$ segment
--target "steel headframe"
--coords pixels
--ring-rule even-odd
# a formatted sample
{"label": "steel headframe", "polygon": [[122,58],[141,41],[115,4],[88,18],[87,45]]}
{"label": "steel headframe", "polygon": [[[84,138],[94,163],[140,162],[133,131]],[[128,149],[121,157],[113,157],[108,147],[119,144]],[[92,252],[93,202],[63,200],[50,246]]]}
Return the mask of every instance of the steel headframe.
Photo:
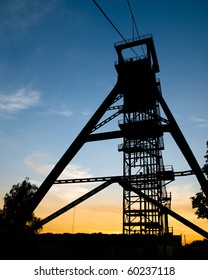
{"label": "steel headframe", "polygon": [[[144,214],[144,210],[147,205],[141,197],[139,193],[144,189],[146,195],[160,203],[165,204],[168,199],[165,188],[167,179],[169,181],[174,180],[174,174],[173,170],[166,170],[163,163],[161,151],[163,148],[163,133],[168,132],[171,134],[187,161],[192,171],[196,176],[201,187],[207,198],[208,195],[207,181],[187,142],[184,137],[162,95],[161,90],[160,83],[156,76],[159,71],[158,63],[152,36],[148,35],[140,38],[119,43],[115,45],[118,56],[118,62],[115,66],[118,74],[117,81],[114,87],[100,106],[66,151],[45,179],[37,191],[34,197],[19,215],[17,223],[20,227],[26,223],[28,217],[36,208],[66,167],[83,146],[85,143],[109,139],[123,138],[123,145],[118,148],[124,152],[124,176],[134,189],[124,188],[124,229],[125,233],[133,233],[131,227],[137,215],[140,215],[140,220],[136,222],[141,225]],[[149,204],[144,215],[148,215],[148,211],[152,213],[149,217],[151,223],[160,224],[157,228],[159,234],[168,231],[167,226],[167,212],[164,213],[157,205],[153,207]],[[145,55],[125,60],[122,53],[125,49],[140,47],[141,45],[145,47],[146,51]],[[122,114],[123,120],[119,124],[120,129],[112,131],[97,133],[98,129]],[[136,171],[135,167],[139,173],[139,167],[144,174],[143,181],[133,181],[133,175],[132,171]],[[118,111],[104,120],[102,120],[106,112],[113,109]],[[146,228],[142,226],[141,229],[148,234],[147,227],[150,227],[150,223],[146,221]],[[162,118],[159,112],[159,105],[162,109],[167,119]],[[123,104],[119,106],[114,105],[119,99],[123,99]],[[140,204],[140,208],[134,209],[130,206]],[[155,217],[153,212],[157,212]],[[132,193],[136,194],[136,198]]]}

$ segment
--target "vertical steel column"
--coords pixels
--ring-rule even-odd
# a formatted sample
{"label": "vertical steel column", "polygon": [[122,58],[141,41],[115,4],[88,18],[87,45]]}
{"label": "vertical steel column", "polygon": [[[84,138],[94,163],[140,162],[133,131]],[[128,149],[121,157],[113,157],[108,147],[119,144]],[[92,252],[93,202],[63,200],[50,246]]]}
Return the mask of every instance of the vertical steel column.
{"label": "vertical steel column", "polygon": [[[165,182],[161,174],[165,174],[165,167],[163,163],[161,150],[163,149],[161,138],[156,130],[155,132],[141,132],[141,124],[151,122],[154,120],[156,122],[161,117],[157,114],[158,110],[157,103],[155,108],[144,112],[137,112],[124,114],[124,123],[119,125],[125,130],[124,127],[129,127],[133,131],[129,131],[124,139],[123,146],[120,146],[120,151],[123,151],[124,165],[124,171],[123,175],[125,180],[130,183],[134,187],[153,199],[161,203],[163,203],[166,191]],[[161,210],[161,209],[150,203],[142,197],[124,188],[123,193],[123,203],[124,207],[123,212],[123,234],[130,234],[134,233],[145,234],[152,234],[161,235],[168,231],[168,221],[167,217]],[[133,174],[134,175],[140,175],[135,182]],[[151,137],[147,135],[152,133]],[[134,127],[130,127],[133,123]],[[137,133],[134,132],[138,129]]]}
{"label": "vertical steel column", "polygon": [[[156,72],[158,72],[159,68],[152,38],[146,37],[139,40],[126,42],[116,45],[119,61],[118,60],[117,71],[121,78],[124,95],[124,112],[123,121],[118,122],[124,137],[122,146],[119,146],[119,151],[123,151],[124,168],[123,173],[124,179],[134,187],[160,203],[164,203],[166,188],[165,168],[162,157],[163,141],[163,130],[158,102],[156,97],[157,89]],[[152,234],[161,235],[168,231],[168,220],[164,213],[156,206],[150,203],[142,197],[129,190],[124,188],[123,195],[123,234],[130,234],[136,233],[143,234]],[[146,50],[142,57],[127,59],[123,59],[122,51],[127,48],[130,48],[143,45],[143,50]],[[139,175],[137,180],[134,179],[134,175]]]}

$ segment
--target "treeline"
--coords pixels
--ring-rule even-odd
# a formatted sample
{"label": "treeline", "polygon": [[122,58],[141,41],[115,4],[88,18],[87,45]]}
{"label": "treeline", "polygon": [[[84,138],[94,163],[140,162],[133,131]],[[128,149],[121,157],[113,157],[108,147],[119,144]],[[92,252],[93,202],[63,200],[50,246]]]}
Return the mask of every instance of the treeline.
{"label": "treeline", "polygon": [[16,236],[9,240],[5,240],[3,244],[7,244],[5,249],[3,259],[81,259],[148,259],[176,259],[181,258],[182,251],[181,240],[180,236],[174,236],[170,235],[164,236],[131,235],[115,234],[53,234],[49,233],[47,234],[40,234],[28,236]]}

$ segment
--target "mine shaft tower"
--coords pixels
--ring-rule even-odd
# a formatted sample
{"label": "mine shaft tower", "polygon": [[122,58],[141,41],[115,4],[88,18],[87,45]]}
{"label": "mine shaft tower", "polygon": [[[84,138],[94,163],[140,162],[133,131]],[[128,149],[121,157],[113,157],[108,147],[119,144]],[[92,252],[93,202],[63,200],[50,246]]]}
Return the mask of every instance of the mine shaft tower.
{"label": "mine shaft tower", "polygon": [[[160,82],[156,75],[159,71],[159,67],[153,40],[151,34],[115,44],[118,60],[115,66],[118,76],[115,86],[60,159],[39,188],[34,197],[19,215],[17,222],[20,228],[27,221],[27,217],[33,212],[49,190],[53,184],[62,184],[94,182],[103,182],[102,184],[79,198],[63,207],[41,221],[38,226],[42,226],[92,196],[114,183],[120,184],[123,189],[123,234],[163,235],[170,232],[168,222],[168,214],[208,239],[208,233],[171,210],[171,195],[166,192],[166,185],[174,180],[176,176],[181,176],[194,174],[197,178],[202,190],[208,199],[208,186],[207,181],[187,142],[184,137],[162,95]],[[59,176],[85,143],[118,138],[122,138],[122,142],[118,147],[119,152],[123,152],[123,175],[93,178],[67,179],[60,180]],[[172,166],[164,166],[162,152],[164,148],[163,136],[166,131],[170,133],[183,154],[191,169],[187,172],[174,172]],[[110,131],[103,131],[104,126],[118,117],[118,130]],[[126,59],[122,53],[132,51],[137,55]],[[140,56],[135,52],[138,48],[143,51]]]}
{"label": "mine shaft tower", "polygon": [[[159,70],[156,54],[152,39],[149,35],[139,40],[130,40],[127,42],[122,42],[115,45],[118,55],[119,60],[116,69],[123,83],[123,89],[124,93],[123,102],[123,120],[119,121],[119,126],[122,132],[123,138],[123,142],[117,149],[123,153],[123,172],[124,180],[127,181],[134,187],[160,203],[165,205],[170,208],[171,199],[166,190],[166,184],[170,181],[174,180],[174,173],[171,166],[165,167],[163,162],[162,151],[164,149],[163,134],[164,130],[163,121],[161,117],[159,103],[157,99],[157,93],[160,89],[159,81],[156,78],[156,74]],[[169,232],[168,221],[167,214],[160,209],[133,192],[124,188],[123,193],[123,234],[129,234],[136,233],[161,235]],[[122,51],[126,48],[132,48],[139,45],[144,53],[138,57],[125,60],[122,55]]]}

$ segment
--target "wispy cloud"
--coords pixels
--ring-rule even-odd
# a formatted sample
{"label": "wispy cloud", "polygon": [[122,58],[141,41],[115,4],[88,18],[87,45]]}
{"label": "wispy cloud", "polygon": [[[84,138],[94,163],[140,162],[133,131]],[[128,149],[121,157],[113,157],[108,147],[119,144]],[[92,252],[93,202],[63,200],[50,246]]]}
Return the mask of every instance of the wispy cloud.
{"label": "wispy cloud", "polygon": [[53,114],[62,116],[67,117],[71,116],[73,114],[72,111],[66,108],[62,108],[64,109],[57,110],[51,109],[49,110],[49,114]]}
{"label": "wispy cloud", "polygon": [[[52,163],[52,158],[48,155],[44,153],[36,152],[35,152],[28,155],[24,158],[24,164],[29,167],[39,175],[47,176],[56,164]],[[69,164],[64,170],[60,176],[59,179],[63,179],[84,178],[91,177],[93,176],[91,172],[90,173],[90,169],[82,167],[81,165],[75,164]]]}
{"label": "wispy cloud", "polygon": [[[37,174],[47,176],[54,166],[55,166],[54,163],[49,163],[52,161],[51,157],[47,154],[39,152],[35,152],[28,155],[24,158],[24,163],[35,171]],[[64,179],[69,178],[67,179],[74,178],[81,178],[88,177],[92,176],[89,169],[83,167],[77,164],[69,164],[65,169],[61,175],[60,178]]]}
{"label": "wispy cloud", "polygon": [[39,175],[40,175],[46,176],[52,170],[53,166],[53,164],[49,163],[50,159],[50,158],[47,154],[38,152],[35,152],[28,155],[24,158],[24,164],[29,167]]}
{"label": "wispy cloud", "polygon": [[31,26],[38,24],[41,19],[47,14],[51,12],[58,0],[47,1],[43,1],[39,0],[34,1],[28,0],[8,0],[6,1],[1,1],[0,6],[0,37],[5,36],[3,37],[9,36],[11,38],[19,36],[23,32],[27,31]]}
{"label": "wispy cloud", "polygon": [[84,110],[80,113],[84,116],[88,116],[91,115],[91,112],[87,110]]}
{"label": "wispy cloud", "polygon": [[23,88],[11,94],[0,93],[0,111],[4,113],[14,113],[28,108],[34,106],[38,104],[40,100],[40,92],[38,91],[32,90],[28,90],[25,88]]}
{"label": "wispy cloud", "polygon": [[208,127],[208,119],[205,119],[193,116],[190,116],[190,118],[193,122],[197,123],[199,127],[203,128],[204,127]]}
{"label": "wispy cloud", "polygon": [[[37,173],[37,176],[41,175],[42,178],[42,176],[46,177],[54,167],[54,163],[51,163],[52,159],[51,158],[48,154],[38,152],[34,152],[26,156],[23,163]],[[88,191],[86,183],[84,186],[80,187],[79,185],[75,184],[72,186],[74,187],[69,190],[69,186],[67,185],[54,185],[52,190],[53,194],[54,195],[60,199],[64,200],[69,202],[72,199],[74,199],[87,192]],[[59,179],[82,178],[92,177],[93,176],[89,169],[77,164],[69,164],[64,170],[59,178]],[[31,180],[34,184],[34,182],[38,185],[39,185],[37,180],[35,179],[37,181]]]}

